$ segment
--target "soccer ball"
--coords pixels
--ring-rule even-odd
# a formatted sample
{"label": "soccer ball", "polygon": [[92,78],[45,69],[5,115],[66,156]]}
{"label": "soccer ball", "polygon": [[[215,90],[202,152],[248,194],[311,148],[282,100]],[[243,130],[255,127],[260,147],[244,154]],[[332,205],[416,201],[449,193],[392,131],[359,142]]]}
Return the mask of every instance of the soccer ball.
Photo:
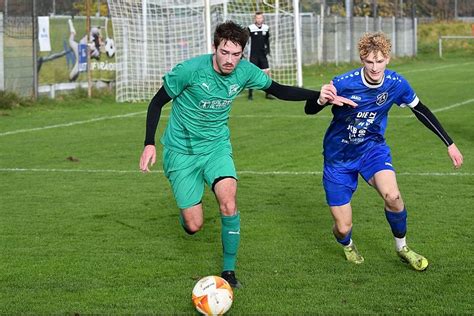
{"label": "soccer ball", "polygon": [[199,280],[194,287],[192,293],[192,300],[195,307],[199,312],[205,315],[221,315],[229,310],[233,302],[233,290],[227,281],[220,277],[216,276],[208,276]]}

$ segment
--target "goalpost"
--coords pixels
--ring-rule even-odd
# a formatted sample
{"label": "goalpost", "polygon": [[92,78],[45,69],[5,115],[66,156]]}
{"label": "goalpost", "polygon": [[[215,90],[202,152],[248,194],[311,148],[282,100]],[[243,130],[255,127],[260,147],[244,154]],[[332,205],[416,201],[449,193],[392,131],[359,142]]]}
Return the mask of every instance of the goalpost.
{"label": "goalpost", "polygon": [[442,58],[443,56],[443,40],[463,40],[474,39],[474,35],[472,36],[439,36],[438,43],[439,57]]}
{"label": "goalpost", "polygon": [[232,20],[244,26],[252,25],[255,11],[264,11],[265,22],[270,28],[270,42],[271,54],[269,58],[272,78],[283,84],[302,86],[302,71],[301,44],[298,0],[108,0],[116,44],[116,98],[118,102],[146,100],[151,99],[162,84],[162,76],[180,61],[202,54],[211,53],[212,37],[216,25],[227,20]]}

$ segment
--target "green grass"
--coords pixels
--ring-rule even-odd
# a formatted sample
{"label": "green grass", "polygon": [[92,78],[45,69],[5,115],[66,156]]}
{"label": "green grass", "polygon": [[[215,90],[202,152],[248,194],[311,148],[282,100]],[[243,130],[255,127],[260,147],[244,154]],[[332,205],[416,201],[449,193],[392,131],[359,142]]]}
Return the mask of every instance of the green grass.
{"label": "green grass", "polygon": [[[467,104],[436,113],[466,158],[462,170],[453,171],[443,143],[414,118],[402,118],[412,113],[407,109],[393,108],[386,137],[391,148],[401,190],[409,212],[408,240],[412,247],[429,258],[431,265],[423,274],[411,270],[396,258],[391,234],[378,195],[362,181],[354,197],[354,238],[366,261],[361,267],[348,264],[331,233],[332,220],[325,202],[320,173],[322,166],[322,138],[330,120],[328,109],[314,117],[304,116],[302,102],[267,101],[259,91],[251,103],[243,95],[234,102],[230,124],[235,161],[240,176],[238,198],[242,219],[242,237],[237,274],[246,287],[237,291],[230,315],[333,314],[472,314],[473,280],[472,207],[474,199],[474,133],[472,129],[474,98],[472,86],[473,59],[393,60],[390,67],[405,75],[426,105],[434,110],[468,100]],[[146,175],[137,171],[143,142],[146,104],[116,104],[109,96],[90,101],[83,99],[44,103],[40,106],[5,110],[0,117],[0,314],[196,314],[191,304],[191,290],[198,277],[219,273],[221,264],[220,221],[214,197],[207,189],[204,197],[205,229],[193,236],[186,236],[178,223],[178,212],[160,162]],[[305,86],[316,88],[354,65],[328,66],[305,68]],[[170,113],[168,104],[157,132],[160,136]],[[89,120],[80,124],[46,129],[26,130]],[[138,112],[129,118],[115,116]],[[71,156],[79,162],[66,160]],[[269,173],[255,174],[248,171]]]}
{"label": "green grass", "polygon": [[[439,36],[470,36],[474,35],[472,29],[472,24],[467,22],[455,21],[439,21],[434,23],[423,23],[418,25],[418,54],[438,54],[438,48],[439,50],[438,42]],[[452,57],[459,56],[472,56],[474,53],[474,39],[452,39],[443,41],[443,55]]]}

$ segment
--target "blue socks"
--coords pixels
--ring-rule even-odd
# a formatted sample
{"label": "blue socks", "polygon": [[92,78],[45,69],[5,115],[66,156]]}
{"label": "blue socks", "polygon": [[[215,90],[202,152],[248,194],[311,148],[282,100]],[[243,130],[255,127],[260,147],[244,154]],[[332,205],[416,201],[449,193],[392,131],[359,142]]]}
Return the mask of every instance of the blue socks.
{"label": "blue socks", "polygon": [[[405,237],[407,230],[407,210],[405,209],[400,212],[392,212],[385,209],[385,214],[388,222],[391,228],[394,237],[401,239]],[[347,235],[342,238],[335,236],[338,243],[344,246],[347,246],[351,244],[352,228]]]}
{"label": "blue socks", "polygon": [[341,239],[336,236],[335,236],[337,241],[342,245],[344,246],[348,246],[350,244],[351,240],[352,232],[352,228],[347,235]]}
{"label": "blue socks", "polygon": [[402,212],[392,212],[385,209],[385,213],[387,220],[390,225],[393,235],[397,238],[401,238],[405,237],[407,229],[407,211],[405,207]]}

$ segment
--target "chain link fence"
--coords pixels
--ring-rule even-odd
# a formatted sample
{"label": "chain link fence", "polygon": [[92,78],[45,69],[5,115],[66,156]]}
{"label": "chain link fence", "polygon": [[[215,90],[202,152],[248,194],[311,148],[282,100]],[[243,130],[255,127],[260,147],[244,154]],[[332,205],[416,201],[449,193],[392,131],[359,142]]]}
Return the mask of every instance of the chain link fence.
{"label": "chain link fence", "polygon": [[1,59],[0,70],[0,75],[2,79],[0,83],[2,90],[14,91],[19,94],[25,96],[29,96],[33,94],[33,78],[34,74],[33,59],[33,20],[32,1],[24,0],[16,0],[10,2],[8,8],[10,9],[8,15],[0,12],[0,54]]}

